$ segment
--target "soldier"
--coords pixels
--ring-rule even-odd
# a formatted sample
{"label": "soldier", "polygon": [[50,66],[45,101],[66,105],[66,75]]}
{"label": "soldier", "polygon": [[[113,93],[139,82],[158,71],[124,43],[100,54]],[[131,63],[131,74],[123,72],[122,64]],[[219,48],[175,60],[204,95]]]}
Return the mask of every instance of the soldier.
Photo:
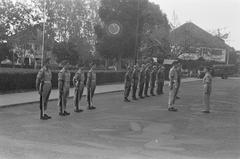
{"label": "soldier", "polygon": [[91,68],[88,73],[87,78],[86,85],[87,89],[87,93],[88,109],[91,110],[95,109],[97,108],[93,106],[93,99],[92,101],[96,87],[96,74],[94,70],[96,66],[95,64],[91,64]]}
{"label": "soldier", "polygon": [[61,71],[58,74],[58,81],[59,97],[59,101],[58,106],[59,104],[60,110],[59,115],[62,116],[66,116],[71,114],[66,111],[67,101],[67,99],[69,95],[70,83],[70,73],[68,69],[69,67],[69,63],[67,61],[63,61],[62,63],[63,67]]}
{"label": "soldier", "polygon": [[146,79],[145,72],[145,65],[143,64],[142,63],[141,68],[139,74],[139,93],[138,94],[141,99],[145,98],[143,96],[143,92],[145,80]]}
{"label": "soldier", "polygon": [[126,102],[130,102],[130,100],[128,98],[131,88],[132,71],[130,66],[128,66],[127,71],[125,75],[125,83],[124,81],[125,85],[124,96],[124,101]]}
{"label": "soldier", "polygon": [[204,113],[210,113],[210,97],[212,89],[212,77],[210,71],[211,70],[207,67],[203,70],[205,71],[205,75],[203,79],[204,93],[204,98],[205,110],[201,111]]}
{"label": "soldier", "polygon": [[38,72],[36,80],[36,88],[40,95],[40,119],[43,120],[51,119],[51,117],[46,114],[47,109],[47,105],[49,97],[51,92],[52,84],[51,85],[52,75],[51,70],[49,68],[49,63],[50,59],[46,59],[46,62],[45,60],[44,65],[40,71]]}
{"label": "soldier", "polygon": [[176,95],[178,94],[181,82],[181,65],[179,62],[176,69],[177,73],[177,84],[176,82],[177,86],[175,94],[175,99],[179,99],[181,98]]}
{"label": "soldier", "polygon": [[74,95],[74,101],[75,109],[74,111],[78,113],[83,111],[83,110],[79,108],[80,102],[81,99],[83,94],[84,88],[84,81],[85,77],[84,76],[84,72],[83,72],[81,67],[80,66],[77,72],[76,72],[74,77],[73,78],[73,84],[75,88]]}
{"label": "soldier", "polygon": [[150,64],[147,64],[146,68],[145,69],[145,82],[144,86],[145,84],[144,93],[145,97],[149,97],[148,92],[149,85],[150,79],[150,68],[151,70]]}
{"label": "soldier", "polygon": [[154,66],[153,65],[153,69],[150,74],[150,94],[153,96],[155,96],[154,91],[156,79],[156,68],[158,67]]}
{"label": "soldier", "polygon": [[132,98],[133,100],[137,100],[136,95],[137,88],[138,84],[138,66],[136,65],[134,65],[134,67],[132,75]]}
{"label": "soldier", "polygon": [[163,94],[164,79],[165,77],[164,71],[162,66],[159,66],[158,70],[157,71],[156,79],[157,83],[157,93],[158,95]]}
{"label": "soldier", "polygon": [[178,111],[176,110],[178,109],[174,108],[175,98],[175,93],[177,85],[176,86],[177,80],[177,70],[176,72],[177,62],[175,61],[174,60],[173,65],[169,72],[169,81],[170,79],[169,84],[170,89],[169,92],[169,96],[168,107],[168,111]]}

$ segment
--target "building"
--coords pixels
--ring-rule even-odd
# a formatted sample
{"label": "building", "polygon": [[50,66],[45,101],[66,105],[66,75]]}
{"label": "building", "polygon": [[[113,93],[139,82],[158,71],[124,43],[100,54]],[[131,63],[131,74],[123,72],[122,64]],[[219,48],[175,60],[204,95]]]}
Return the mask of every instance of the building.
{"label": "building", "polygon": [[190,60],[196,60],[200,58],[202,58],[208,61],[215,61],[224,63],[228,63],[229,61],[229,56],[234,52],[234,48],[231,47],[226,44],[225,41],[215,36],[214,36],[191,22],[188,22],[175,29],[170,33],[170,37],[172,48],[172,50],[173,54],[177,55],[179,59]]}

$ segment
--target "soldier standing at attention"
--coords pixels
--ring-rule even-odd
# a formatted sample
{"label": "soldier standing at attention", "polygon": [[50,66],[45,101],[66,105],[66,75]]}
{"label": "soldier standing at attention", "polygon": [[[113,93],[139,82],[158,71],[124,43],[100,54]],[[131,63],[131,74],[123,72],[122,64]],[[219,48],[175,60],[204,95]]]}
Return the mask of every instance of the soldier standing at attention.
{"label": "soldier standing at attention", "polygon": [[157,95],[160,95],[161,93],[161,67],[159,64],[159,67],[157,69],[156,78],[157,90],[156,91]]}
{"label": "soldier standing at attention", "polygon": [[176,107],[175,109],[174,107],[175,97],[175,93],[177,85],[176,86],[177,80],[177,70],[176,72],[177,62],[175,61],[174,60],[173,65],[169,72],[169,81],[170,79],[169,84],[170,89],[169,92],[169,96],[168,107],[168,111],[177,111]]}
{"label": "soldier standing at attention", "polygon": [[52,84],[51,85],[52,75],[51,70],[49,68],[49,63],[50,59],[46,59],[45,63],[44,61],[44,66],[40,70],[37,75],[36,82],[36,88],[40,95],[40,119],[43,120],[51,119],[51,117],[46,114],[47,109],[47,105],[49,97],[51,92]]}
{"label": "soldier standing at attention", "polygon": [[124,93],[124,101],[126,102],[130,102],[130,100],[128,98],[129,95],[131,90],[131,81],[132,77],[130,76],[132,76],[132,72],[130,71],[132,71],[130,66],[128,66],[127,71],[125,75],[125,82],[124,80],[125,85],[124,90],[125,88]]}
{"label": "soldier standing at attention", "polygon": [[96,87],[96,74],[94,70],[96,66],[95,64],[91,64],[91,67],[87,75],[86,88],[87,86],[87,93],[88,109],[91,110],[95,109],[97,108],[93,106],[93,99],[92,101]]}
{"label": "soldier standing at attention", "polygon": [[207,67],[203,70],[205,71],[205,75],[203,79],[204,93],[204,98],[205,110],[201,111],[204,113],[210,113],[210,97],[212,89],[212,77],[210,71],[211,70]]}
{"label": "soldier standing at attention", "polygon": [[143,92],[145,80],[145,66],[146,65],[142,64],[140,69],[139,76],[139,93],[138,94],[141,99],[145,98],[143,96]]}
{"label": "soldier standing at attention", "polygon": [[179,99],[181,98],[177,96],[178,94],[181,82],[181,65],[179,62],[176,69],[177,73],[177,86],[175,94],[175,99]]}
{"label": "soldier standing at attention", "polygon": [[153,65],[153,69],[150,74],[150,80],[151,78],[150,83],[150,94],[153,96],[155,96],[154,91],[156,79],[156,68],[158,67],[154,66]]}
{"label": "soldier standing at attention", "polygon": [[136,65],[134,65],[134,67],[132,75],[132,98],[133,100],[137,100],[136,95],[137,88],[138,84],[138,66]]}
{"label": "soldier standing at attention", "polygon": [[161,65],[160,72],[160,77],[159,78],[160,82],[159,80],[160,88],[160,94],[163,94],[163,90],[165,78],[165,68],[162,66]]}
{"label": "soldier standing at attention", "polygon": [[144,93],[145,97],[149,97],[148,92],[149,85],[150,81],[150,64],[147,64],[146,68],[145,69],[145,77],[146,75],[145,80],[145,84]]}
{"label": "soldier standing at attention", "polygon": [[74,95],[74,101],[75,109],[74,111],[78,113],[84,111],[78,107],[80,107],[80,101],[82,97],[84,88],[84,81],[85,77],[84,76],[84,72],[83,72],[81,67],[79,65],[78,68],[79,68],[78,70],[75,74],[75,76],[73,78],[73,83],[75,88]]}
{"label": "soldier standing at attention", "polygon": [[70,73],[68,69],[69,65],[70,64],[66,61],[63,61],[62,63],[63,67],[61,71],[58,74],[58,81],[59,97],[59,104],[58,104],[60,108],[60,110],[59,115],[62,116],[66,116],[71,114],[66,111],[67,101],[67,99],[69,95],[70,83]]}

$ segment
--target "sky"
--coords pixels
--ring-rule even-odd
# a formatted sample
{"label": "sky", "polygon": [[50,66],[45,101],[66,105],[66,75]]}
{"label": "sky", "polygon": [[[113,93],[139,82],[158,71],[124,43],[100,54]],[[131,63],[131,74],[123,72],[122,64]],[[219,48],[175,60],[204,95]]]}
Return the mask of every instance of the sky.
{"label": "sky", "polygon": [[159,5],[161,10],[167,15],[169,22],[173,23],[174,11],[177,18],[178,19],[174,21],[179,24],[183,24],[186,22],[192,22],[200,27],[205,30],[211,33],[220,29],[224,33],[230,33],[227,41],[226,42],[237,50],[240,50],[240,0],[149,0]]}

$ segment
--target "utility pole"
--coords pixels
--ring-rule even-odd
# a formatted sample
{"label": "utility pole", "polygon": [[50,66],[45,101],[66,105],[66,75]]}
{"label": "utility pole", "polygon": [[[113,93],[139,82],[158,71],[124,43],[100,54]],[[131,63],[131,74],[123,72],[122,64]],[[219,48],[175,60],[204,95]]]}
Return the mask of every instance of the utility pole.
{"label": "utility pole", "polygon": [[46,0],[44,0],[43,13],[43,29],[42,44],[42,56],[41,65],[43,68],[45,56],[44,50],[45,36],[45,16],[46,4]]}
{"label": "utility pole", "polygon": [[138,47],[138,43],[139,39],[138,41],[139,37],[138,35],[139,31],[139,14],[140,6],[140,2],[139,1],[141,0],[137,0],[137,4],[138,2],[137,7],[137,19],[136,30],[136,34],[135,49],[135,64],[139,63],[138,62],[139,51]]}

